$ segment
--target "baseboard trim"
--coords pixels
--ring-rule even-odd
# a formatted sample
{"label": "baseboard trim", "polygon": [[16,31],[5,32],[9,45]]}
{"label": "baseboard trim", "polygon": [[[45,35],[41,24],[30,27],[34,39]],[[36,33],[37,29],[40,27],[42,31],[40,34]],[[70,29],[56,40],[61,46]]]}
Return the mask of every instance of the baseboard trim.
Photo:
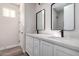
{"label": "baseboard trim", "polygon": [[28,55],[26,56],[31,56],[26,52],[24,52]]}
{"label": "baseboard trim", "polygon": [[28,51],[26,50],[25,49],[25,54],[26,52],[28,56],[32,56],[34,55],[30,55]]}
{"label": "baseboard trim", "polygon": [[11,48],[18,46],[20,46],[20,44],[14,44],[16,45],[11,45],[4,47],[0,48],[0,50],[10,49]]}

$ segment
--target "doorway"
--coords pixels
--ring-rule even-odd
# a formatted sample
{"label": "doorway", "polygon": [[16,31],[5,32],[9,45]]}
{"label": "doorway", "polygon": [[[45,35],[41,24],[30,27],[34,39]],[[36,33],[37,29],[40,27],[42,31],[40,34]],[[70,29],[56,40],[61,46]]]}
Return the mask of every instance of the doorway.
{"label": "doorway", "polygon": [[0,3],[0,48],[4,49],[9,48],[14,46],[19,45],[19,12],[18,9],[19,11],[19,6],[14,4],[8,3]]}

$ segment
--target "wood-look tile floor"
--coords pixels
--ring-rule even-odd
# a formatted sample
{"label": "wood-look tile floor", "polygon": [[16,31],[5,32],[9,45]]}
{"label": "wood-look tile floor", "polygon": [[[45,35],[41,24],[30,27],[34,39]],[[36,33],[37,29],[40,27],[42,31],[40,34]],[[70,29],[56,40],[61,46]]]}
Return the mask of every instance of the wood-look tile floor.
{"label": "wood-look tile floor", "polygon": [[4,50],[1,50],[0,52],[0,56],[29,56],[25,53],[23,53],[22,48],[19,46],[16,47]]}

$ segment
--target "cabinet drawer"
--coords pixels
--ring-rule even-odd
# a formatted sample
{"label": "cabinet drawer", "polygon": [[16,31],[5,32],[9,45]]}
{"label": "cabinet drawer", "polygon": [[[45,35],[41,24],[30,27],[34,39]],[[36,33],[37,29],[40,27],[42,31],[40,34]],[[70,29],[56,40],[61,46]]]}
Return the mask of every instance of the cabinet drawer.
{"label": "cabinet drawer", "polygon": [[53,56],[54,54],[54,48],[53,44],[51,44],[47,42],[41,40],[40,43],[40,55],[43,56]]}
{"label": "cabinet drawer", "polygon": [[54,53],[55,51],[55,56],[79,56],[79,52],[66,48],[59,46],[55,46]]}
{"label": "cabinet drawer", "polygon": [[34,46],[38,46],[39,44],[39,39],[34,39]]}

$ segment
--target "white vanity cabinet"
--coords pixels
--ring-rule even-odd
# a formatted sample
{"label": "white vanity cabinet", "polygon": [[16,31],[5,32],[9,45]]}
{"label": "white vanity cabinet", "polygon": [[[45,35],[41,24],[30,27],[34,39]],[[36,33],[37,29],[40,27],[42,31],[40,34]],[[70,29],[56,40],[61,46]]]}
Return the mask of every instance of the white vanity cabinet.
{"label": "white vanity cabinet", "polygon": [[[31,56],[79,56],[79,51],[74,50],[70,48],[66,48],[66,46],[59,45],[57,44],[53,44],[53,42],[51,43],[48,42],[42,39],[29,36],[26,36],[26,52]],[[58,43],[60,44],[62,43]],[[54,39],[55,41],[55,38]],[[54,42],[54,43],[55,43],[56,42]],[[73,46],[73,48],[74,48],[74,47]]]}
{"label": "white vanity cabinet", "polygon": [[54,48],[53,44],[40,40],[42,39],[33,38],[29,36],[26,36],[26,52],[31,56],[53,56],[54,54]]}
{"label": "white vanity cabinet", "polygon": [[34,44],[33,49],[34,53],[33,51],[34,56],[39,56],[39,48],[40,50],[39,45],[39,39],[34,38],[34,39],[33,43],[34,41],[33,45]]}
{"label": "white vanity cabinet", "polygon": [[53,56],[54,54],[54,48],[53,44],[46,42],[41,40],[40,43],[40,55],[43,56]]}
{"label": "white vanity cabinet", "polygon": [[26,36],[26,50],[28,54],[32,56],[33,54],[33,38],[29,36]]}
{"label": "white vanity cabinet", "polygon": [[54,50],[54,55],[57,56],[79,56],[79,52],[66,48],[59,46],[55,45]]}

